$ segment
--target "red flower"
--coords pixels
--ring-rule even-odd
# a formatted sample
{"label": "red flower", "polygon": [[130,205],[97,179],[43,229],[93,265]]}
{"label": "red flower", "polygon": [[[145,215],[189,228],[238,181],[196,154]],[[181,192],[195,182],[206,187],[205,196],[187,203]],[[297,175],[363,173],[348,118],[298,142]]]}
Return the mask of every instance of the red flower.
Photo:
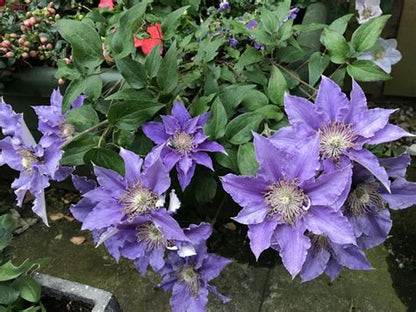
{"label": "red flower", "polygon": [[[134,40],[134,44],[136,48],[141,47],[143,53],[147,55],[152,51],[154,47],[158,45],[158,44],[163,45],[162,38],[163,40],[163,35],[161,29],[161,25],[160,23],[156,23],[156,24],[147,28],[147,33],[149,33],[151,37],[152,38],[138,39],[135,35]],[[161,46],[160,53],[161,54],[163,53],[163,49]]]}
{"label": "red flower", "polygon": [[98,6],[100,8],[108,7],[111,10],[113,10],[114,6],[113,0],[101,0]]}
{"label": "red flower", "polygon": [[0,0],[0,7],[2,7],[6,5],[6,0]]}

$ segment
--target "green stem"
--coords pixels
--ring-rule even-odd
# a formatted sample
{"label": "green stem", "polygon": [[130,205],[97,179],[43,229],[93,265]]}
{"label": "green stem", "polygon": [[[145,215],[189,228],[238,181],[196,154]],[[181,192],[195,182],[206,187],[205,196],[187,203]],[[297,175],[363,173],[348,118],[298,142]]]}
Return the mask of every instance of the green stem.
{"label": "green stem", "polygon": [[274,64],[284,71],[294,79],[304,85],[311,89],[315,91],[316,93],[317,89],[313,87],[313,86],[301,79],[297,76],[293,74],[290,70],[287,69],[283,66],[279,64],[274,62]]}
{"label": "green stem", "polygon": [[74,136],[70,139],[63,143],[60,147],[62,149],[85,134],[86,134],[95,130],[97,130],[96,129],[108,124],[108,120],[105,120],[101,122],[79,133]]}

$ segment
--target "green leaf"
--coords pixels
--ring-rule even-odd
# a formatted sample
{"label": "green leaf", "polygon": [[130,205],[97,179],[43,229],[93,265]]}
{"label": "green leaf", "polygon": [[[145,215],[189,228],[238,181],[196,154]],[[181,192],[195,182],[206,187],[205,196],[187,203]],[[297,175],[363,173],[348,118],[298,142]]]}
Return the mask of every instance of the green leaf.
{"label": "green leaf", "polygon": [[17,300],[19,296],[19,292],[8,284],[0,284],[0,304],[8,305],[13,303]]}
{"label": "green leaf", "polygon": [[146,80],[146,76],[144,66],[140,63],[135,61],[129,56],[121,59],[116,59],[116,65],[118,70],[123,77],[132,88],[136,89],[140,89],[144,87]]}
{"label": "green leaf", "polygon": [[224,88],[224,89],[220,95],[221,100],[227,113],[228,116],[232,115],[234,111],[242,101],[245,97],[248,91],[256,87],[255,85],[231,85]]}
{"label": "green leaf", "polygon": [[287,82],[279,68],[275,66],[273,66],[270,79],[269,80],[267,88],[267,93],[271,101],[276,104],[281,105],[283,104],[283,100],[285,92],[289,91],[288,90]]}
{"label": "green leaf", "polygon": [[3,214],[5,215],[0,215],[0,228],[4,229],[8,232],[13,233],[15,229],[15,222],[13,218],[10,214]]}
{"label": "green leaf", "polygon": [[144,89],[138,90],[130,88],[124,88],[113,94],[107,97],[106,100],[129,100],[134,101],[139,99],[142,100],[149,100],[153,99],[153,95],[149,91]]}
{"label": "green leaf", "polygon": [[227,155],[226,155],[222,153],[215,153],[214,157],[219,164],[225,168],[231,169],[233,172],[238,173],[237,154],[237,147],[232,147],[228,148],[225,148]]}
{"label": "green leaf", "polygon": [[217,189],[217,183],[215,179],[211,176],[200,174],[202,175],[198,175],[197,179],[198,183],[195,184],[194,193],[195,191],[195,197],[199,204],[202,204],[211,202],[214,197],[215,197]]}
{"label": "green leaf", "polygon": [[162,24],[162,29],[164,40],[167,40],[173,37],[176,33],[176,29],[177,27],[178,21],[184,13],[190,6],[188,5],[183,7],[182,7],[168,14],[166,18],[164,20]]}
{"label": "green leaf", "polygon": [[159,87],[163,90],[165,94],[171,93],[176,87],[178,83],[179,76],[177,63],[178,57],[176,45],[176,41],[172,43],[172,44],[162,61],[160,68],[157,75],[157,80]]}
{"label": "green leaf", "polygon": [[137,23],[142,20],[142,15],[145,13],[147,6],[152,0],[143,0],[138,3],[126,11],[122,13],[120,18],[118,27],[116,32],[113,37],[111,42],[112,56],[117,59],[118,58],[123,58],[130,54],[134,48],[133,41],[133,34],[138,30],[134,28],[137,27]]}
{"label": "green leaf", "polygon": [[281,120],[284,116],[284,115],[280,110],[278,106],[274,105],[266,105],[254,111],[261,113],[266,120],[273,120],[277,121]]}
{"label": "green leaf", "polygon": [[[316,2],[308,5],[304,16],[302,21],[302,25],[319,24],[325,24],[327,20],[327,4],[320,2]],[[315,51],[319,51],[321,47],[321,43],[320,43],[319,39],[321,35],[321,30],[317,29],[312,31],[304,32],[299,35],[297,39],[297,43],[303,47],[305,47],[305,50]]]}
{"label": "green leaf", "polygon": [[320,77],[328,66],[330,62],[330,58],[326,55],[325,54],[321,54],[321,52],[315,52],[310,56],[308,64],[309,76],[309,82],[312,86],[313,85],[318,81]]}
{"label": "green leaf", "polygon": [[32,265],[32,263],[30,263],[27,259],[19,266],[14,266],[11,261],[9,261],[0,266],[0,281],[6,281],[11,280],[19,276],[29,270]]}
{"label": "green leaf", "polygon": [[309,24],[298,24],[293,26],[293,30],[295,31],[302,32],[307,32],[311,31],[320,30],[328,26],[325,24],[315,23],[311,23]]}
{"label": "green leaf", "polygon": [[258,62],[262,60],[263,57],[261,52],[253,47],[248,46],[243,53],[238,61],[235,65],[235,70],[240,71],[241,71],[247,66]]}
{"label": "green leaf", "polygon": [[90,128],[95,125],[99,122],[99,118],[97,113],[91,105],[83,105],[69,112],[66,122],[70,124],[74,125],[77,130],[82,131],[87,129]]}
{"label": "green leaf", "polygon": [[332,62],[338,64],[342,64],[346,62],[346,59],[350,57],[352,53],[349,45],[343,36],[337,32],[328,28],[325,28],[322,34],[322,42],[328,50]]}
{"label": "green leaf", "polygon": [[121,129],[129,131],[133,131],[137,129],[143,122],[147,121],[153,117],[164,105],[160,103],[154,101],[146,100],[140,101],[121,101],[112,105],[108,113],[108,119],[110,123]]}
{"label": "green leaf", "polygon": [[41,292],[41,286],[37,283],[29,276],[21,276],[12,283],[13,288],[14,288],[19,291],[19,295],[24,299],[30,302],[35,303],[39,301],[40,300]]}
{"label": "green leaf", "polygon": [[274,14],[269,10],[265,8],[262,8],[260,16],[261,20],[261,24],[268,33],[272,35],[276,32],[278,31],[280,25],[280,21],[277,19],[275,14]]}
{"label": "green leaf", "polygon": [[227,117],[225,109],[219,97],[217,97],[211,107],[210,114],[211,112],[210,118],[209,118],[205,127],[205,132],[211,140],[215,140],[220,138],[224,136],[225,132],[225,128],[227,123]]}
{"label": "green leaf", "polygon": [[64,60],[58,60],[57,63],[58,68],[55,74],[55,78],[60,79],[58,78],[63,78],[67,79],[72,80],[78,79],[81,75],[80,71],[76,68],[68,65]]}
{"label": "green leaf", "polygon": [[246,143],[251,140],[252,136],[252,131],[257,131],[260,124],[263,119],[263,115],[259,113],[255,112],[248,113],[244,113],[238,116],[229,122],[226,128],[226,135],[230,143],[237,145]]}
{"label": "green leaf", "polygon": [[238,167],[241,175],[247,175],[254,176],[256,173],[258,168],[258,164],[256,158],[253,142],[250,142],[239,146],[237,157]]}
{"label": "green leaf", "polygon": [[362,52],[372,48],[377,41],[387,21],[390,17],[390,15],[384,15],[377,18],[372,19],[358,27],[351,37],[351,42],[352,46],[356,52]]}
{"label": "green leaf", "polygon": [[73,80],[68,86],[63,97],[62,104],[62,113],[66,112],[77,98],[80,95],[84,92],[86,85],[86,79],[85,81],[82,77],[79,79]]}
{"label": "green leaf", "polygon": [[246,108],[252,111],[265,106],[268,105],[269,101],[268,97],[263,93],[257,90],[253,89],[252,89],[247,92],[247,93],[245,97],[242,102],[242,105]]}
{"label": "green leaf", "polygon": [[65,152],[62,159],[61,159],[60,165],[78,166],[84,164],[84,156],[86,152],[98,144],[99,139],[98,135],[86,134],[67,145],[64,149]]}
{"label": "green leaf", "polygon": [[217,94],[213,93],[207,96],[203,96],[198,98],[192,102],[188,109],[191,115],[195,116],[200,115],[208,111],[209,109],[209,104]]}
{"label": "green leaf", "polygon": [[100,97],[103,83],[100,77],[96,75],[92,76],[90,76],[86,79],[86,83],[85,87],[84,94],[87,95],[88,99],[92,100],[96,100]]}
{"label": "green leaf", "polygon": [[101,40],[96,30],[91,25],[78,21],[66,19],[63,19],[56,22],[55,24],[59,32],[65,40],[71,44],[72,48],[72,54],[75,60],[82,65],[89,68],[93,68],[101,64],[104,59],[102,53]]}
{"label": "green leaf", "polygon": [[349,65],[348,63],[347,70],[348,74],[353,78],[358,81],[368,82],[373,81],[382,81],[391,79],[391,76],[385,72],[371,61],[367,60],[358,60]]}
{"label": "green leaf", "polygon": [[332,76],[331,79],[337,83],[341,88],[343,87],[343,83],[345,78],[346,70],[346,66],[335,71]]}
{"label": "green leaf", "polygon": [[98,166],[113,170],[119,173],[124,176],[125,172],[125,168],[123,160],[120,155],[111,149],[97,147],[90,150],[84,155],[84,159],[85,163],[92,163]]}
{"label": "green leaf", "polygon": [[341,17],[333,21],[329,26],[330,29],[334,31],[335,31],[341,35],[343,35],[352,16],[354,16],[354,14],[348,14],[346,15]]}
{"label": "green leaf", "polygon": [[157,48],[156,46],[146,57],[144,67],[145,65],[146,74],[151,78],[156,77],[159,70],[161,64],[162,58],[160,54],[160,48],[159,44]]}

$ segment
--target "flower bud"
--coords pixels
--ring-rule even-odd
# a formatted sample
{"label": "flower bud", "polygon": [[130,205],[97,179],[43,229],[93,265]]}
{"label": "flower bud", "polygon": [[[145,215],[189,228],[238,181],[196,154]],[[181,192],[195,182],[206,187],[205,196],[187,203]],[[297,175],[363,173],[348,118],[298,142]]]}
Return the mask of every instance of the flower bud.
{"label": "flower bud", "polygon": [[23,59],[25,59],[29,57],[29,54],[27,52],[23,52],[21,55]]}
{"label": "flower bud", "polygon": [[38,51],[32,50],[29,52],[29,55],[32,57],[37,57],[38,53]]}
{"label": "flower bud", "polygon": [[58,84],[61,85],[65,84],[65,80],[63,78],[59,78],[58,80]]}
{"label": "flower bud", "polygon": [[54,47],[53,44],[49,43],[46,45],[46,49],[49,50],[53,50]]}
{"label": "flower bud", "polygon": [[42,44],[46,43],[48,40],[48,38],[44,36],[41,36],[39,39]]}
{"label": "flower bud", "polygon": [[9,40],[5,40],[1,43],[2,47],[7,48],[9,48],[11,46],[11,42]]}
{"label": "flower bud", "polygon": [[6,53],[6,57],[9,58],[15,57],[13,56],[16,54],[13,54],[15,53],[10,51]]}

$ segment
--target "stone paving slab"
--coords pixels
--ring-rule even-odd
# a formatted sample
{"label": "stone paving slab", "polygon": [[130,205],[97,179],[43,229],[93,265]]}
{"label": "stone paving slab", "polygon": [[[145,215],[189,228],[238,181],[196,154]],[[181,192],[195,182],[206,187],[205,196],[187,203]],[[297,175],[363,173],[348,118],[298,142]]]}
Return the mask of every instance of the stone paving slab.
{"label": "stone paving slab", "polygon": [[325,275],[315,280],[301,284],[299,277],[292,281],[291,277],[281,264],[271,270],[270,275],[269,284],[265,293],[264,301],[261,308],[261,312],[300,312],[327,311],[336,312],[341,311],[350,312],[405,312],[406,308],[397,296],[393,287],[386,259],[388,253],[384,246],[380,246],[367,252],[368,257],[375,270],[367,271],[362,271],[344,270],[338,278],[332,283]]}

